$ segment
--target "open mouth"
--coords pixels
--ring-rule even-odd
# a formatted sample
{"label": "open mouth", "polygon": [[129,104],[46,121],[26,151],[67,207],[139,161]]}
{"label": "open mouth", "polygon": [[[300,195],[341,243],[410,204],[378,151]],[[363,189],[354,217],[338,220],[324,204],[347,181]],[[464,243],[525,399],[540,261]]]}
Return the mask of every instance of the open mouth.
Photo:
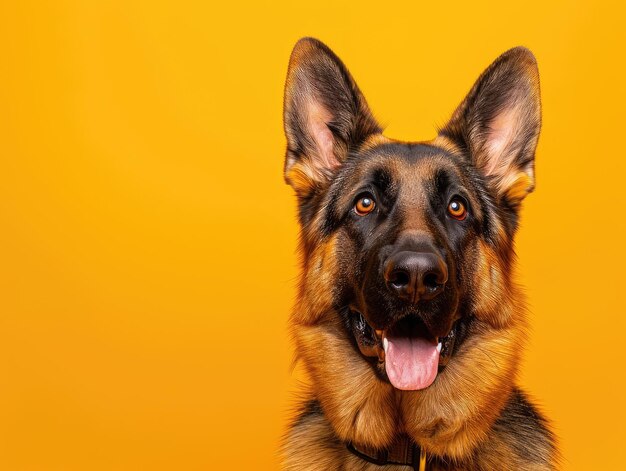
{"label": "open mouth", "polygon": [[463,318],[456,321],[448,334],[444,337],[436,337],[432,336],[420,318],[416,316],[407,316],[383,330],[376,330],[371,327],[361,313],[351,309],[349,313],[352,330],[358,347],[363,355],[377,362],[378,372],[396,388],[402,390],[420,390],[428,387],[434,382],[438,374],[447,364],[459,343],[459,333],[465,334],[467,323]]}

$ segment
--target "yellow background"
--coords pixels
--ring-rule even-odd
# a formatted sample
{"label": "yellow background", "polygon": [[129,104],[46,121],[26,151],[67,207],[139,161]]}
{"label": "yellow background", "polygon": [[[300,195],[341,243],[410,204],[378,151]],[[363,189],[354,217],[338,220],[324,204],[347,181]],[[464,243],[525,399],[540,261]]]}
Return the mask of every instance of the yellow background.
{"label": "yellow background", "polygon": [[625,421],[625,185],[624,126],[625,95],[624,10],[602,2],[352,2],[177,2],[1,2],[0,18],[0,470],[277,469],[276,446],[287,419],[298,371],[290,373],[291,350],[284,325],[294,298],[297,273],[295,203],[281,176],[285,144],[281,113],[283,85],[290,49],[300,36],[313,35],[328,43],[347,64],[390,136],[403,139],[430,139],[485,67],[504,50],[520,44],[531,48],[538,58],[542,83],[544,124],[537,156],[537,191],[526,201],[518,244],[521,280],[527,288],[534,326],[521,380],[553,420],[565,455],[565,470],[624,469]]}

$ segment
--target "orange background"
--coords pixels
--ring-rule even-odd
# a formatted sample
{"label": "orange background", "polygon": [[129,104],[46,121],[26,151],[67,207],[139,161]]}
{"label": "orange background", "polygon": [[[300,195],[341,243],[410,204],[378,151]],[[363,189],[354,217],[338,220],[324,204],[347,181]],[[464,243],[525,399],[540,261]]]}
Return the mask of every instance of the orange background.
{"label": "orange background", "polygon": [[625,107],[624,10],[602,2],[406,2],[402,4],[314,2],[218,3],[184,2],[1,2],[0,12],[0,470],[277,469],[276,446],[286,422],[298,369],[290,373],[291,349],[284,326],[294,297],[297,272],[295,202],[281,175],[285,144],[282,128],[282,90],[290,49],[299,37],[312,34],[328,43],[346,62],[391,138],[430,139],[486,66],[501,52],[520,43],[532,49],[538,58],[542,83],[544,123],[537,156],[537,191],[526,201],[518,244],[520,277],[527,288],[534,327],[521,380],[554,421],[569,470],[624,469],[625,419],[625,200],[624,111]]}

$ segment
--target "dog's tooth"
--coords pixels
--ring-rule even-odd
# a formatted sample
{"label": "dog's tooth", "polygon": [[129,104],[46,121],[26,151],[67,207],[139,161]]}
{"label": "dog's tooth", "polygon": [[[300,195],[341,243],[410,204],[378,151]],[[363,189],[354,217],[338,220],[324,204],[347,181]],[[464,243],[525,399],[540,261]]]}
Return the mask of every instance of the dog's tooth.
{"label": "dog's tooth", "polygon": [[437,350],[440,354],[442,347],[442,342],[439,342],[437,345]]}
{"label": "dog's tooth", "polygon": [[386,354],[388,347],[388,341],[386,337],[384,338],[383,339],[383,347]]}

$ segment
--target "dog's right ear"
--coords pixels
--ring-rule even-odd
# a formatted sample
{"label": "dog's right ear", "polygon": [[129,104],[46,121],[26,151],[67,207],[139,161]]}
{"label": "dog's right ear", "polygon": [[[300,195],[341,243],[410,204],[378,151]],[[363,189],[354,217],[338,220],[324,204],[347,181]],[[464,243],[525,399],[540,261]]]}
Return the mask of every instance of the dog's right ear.
{"label": "dog's right ear", "polygon": [[285,179],[294,189],[299,197],[304,198],[311,195],[314,190],[327,184],[337,168],[341,166],[350,151],[364,142],[370,135],[381,132],[356,84],[340,59],[324,44],[314,38],[303,38],[295,45],[290,59],[284,97],[284,124],[287,141],[287,150],[284,168]]}

